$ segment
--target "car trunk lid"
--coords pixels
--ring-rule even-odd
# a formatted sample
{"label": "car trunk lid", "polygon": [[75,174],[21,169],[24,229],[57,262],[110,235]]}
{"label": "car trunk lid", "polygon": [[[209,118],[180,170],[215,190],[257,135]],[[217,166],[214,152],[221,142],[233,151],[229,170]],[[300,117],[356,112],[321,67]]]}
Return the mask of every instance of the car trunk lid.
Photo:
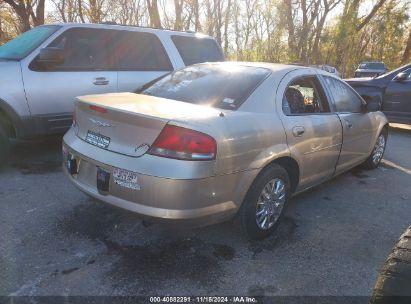
{"label": "car trunk lid", "polygon": [[213,108],[172,100],[145,95],[130,93],[112,93],[114,94],[93,95],[78,97],[76,104],[76,120],[78,127],[78,136],[89,143],[110,151],[136,157],[143,155],[150,147],[166,124],[173,120],[180,120],[189,117],[198,117],[208,115],[218,115],[219,112]]}

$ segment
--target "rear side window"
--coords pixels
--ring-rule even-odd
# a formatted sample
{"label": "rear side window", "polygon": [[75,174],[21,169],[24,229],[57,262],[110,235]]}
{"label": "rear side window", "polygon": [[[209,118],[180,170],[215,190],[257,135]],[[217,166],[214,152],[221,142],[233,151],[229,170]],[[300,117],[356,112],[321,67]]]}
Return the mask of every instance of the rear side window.
{"label": "rear side window", "polygon": [[330,90],[334,100],[334,104],[337,112],[343,112],[356,113],[361,112],[361,106],[363,102],[360,97],[356,94],[352,88],[343,82],[328,76],[324,76],[326,83]]}
{"label": "rear side window", "polygon": [[54,67],[52,70],[67,71],[83,71],[104,70],[108,68],[108,50],[107,46],[109,41],[111,31],[98,29],[84,28],[75,28],[65,31],[48,46],[60,48],[64,51],[64,63]]}
{"label": "rear side window", "polygon": [[150,33],[127,31],[117,31],[113,38],[113,45],[110,47],[113,49],[114,55],[112,66],[113,70],[128,71],[172,71],[172,66],[161,42],[156,35]]}
{"label": "rear side window", "polygon": [[285,92],[283,99],[283,111],[285,115],[300,114],[323,113],[330,112],[329,105],[321,85],[319,81],[316,76],[307,76],[296,79],[290,83]]}
{"label": "rear side window", "polygon": [[271,72],[267,69],[247,66],[229,65],[199,64],[176,71],[169,74],[147,87],[138,93],[186,102],[194,104],[205,105],[225,109],[236,110]]}
{"label": "rear side window", "polygon": [[183,36],[173,35],[171,38],[178,50],[183,60],[185,65],[190,65],[198,63],[224,61],[224,57],[220,48],[214,39]]}

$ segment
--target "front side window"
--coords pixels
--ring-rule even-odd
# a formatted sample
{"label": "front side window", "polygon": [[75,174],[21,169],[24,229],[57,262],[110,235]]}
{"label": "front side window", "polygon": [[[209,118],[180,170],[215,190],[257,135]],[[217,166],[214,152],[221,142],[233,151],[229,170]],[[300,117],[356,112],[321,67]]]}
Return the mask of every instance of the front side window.
{"label": "front side window", "polygon": [[205,105],[223,109],[236,110],[271,72],[264,68],[260,68],[227,64],[220,65],[212,64],[199,64],[182,69],[171,73],[163,77],[157,81],[147,86],[138,93],[181,101],[194,104]]}
{"label": "front side window", "polygon": [[40,26],[32,29],[24,33],[12,40],[1,46],[0,47],[0,59],[13,60],[21,60],[29,54],[35,49],[49,37],[60,28],[60,26],[54,25],[50,25],[46,26]]}
{"label": "front side window", "polygon": [[329,105],[321,85],[316,76],[305,76],[297,79],[291,82],[287,88],[283,97],[283,111],[286,115],[299,114],[321,113],[325,113],[330,112]]}
{"label": "front side window", "polygon": [[64,54],[64,63],[53,67],[52,70],[65,71],[87,71],[104,70],[108,68],[108,45],[111,31],[98,29],[86,28],[75,28],[67,30],[63,33],[48,46],[62,49]]}
{"label": "front side window", "polygon": [[328,76],[324,76],[325,81],[330,90],[334,100],[334,104],[337,112],[344,112],[357,113],[361,112],[361,108],[363,102],[359,96],[355,93],[353,89],[346,84],[341,81],[334,78]]}
{"label": "front side window", "polygon": [[190,65],[198,63],[209,62],[213,62],[224,61],[224,57],[221,50],[214,39],[206,38],[201,38],[186,36],[182,36],[174,35],[170,37],[178,50],[183,60],[185,65]]}
{"label": "front side window", "polygon": [[121,71],[171,71],[172,67],[168,57],[160,40],[154,34],[142,32],[124,31],[118,31],[113,38],[113,43],[112,47],[114,51],[114,56],[113,69]]}

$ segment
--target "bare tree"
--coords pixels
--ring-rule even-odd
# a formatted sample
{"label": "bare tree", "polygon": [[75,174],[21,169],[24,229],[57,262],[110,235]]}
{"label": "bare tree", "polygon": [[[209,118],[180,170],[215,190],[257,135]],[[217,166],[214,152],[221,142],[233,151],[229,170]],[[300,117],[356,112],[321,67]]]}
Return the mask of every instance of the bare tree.
{"label": "bare tree", "polygon": [[160,16],[158,6],[157,0],[146,0],[147,4],[147,8],[149,13],[150,19],[150,25],[153,27],[158,28],[162,28]]}
{"label": "bare tree", "polygon": [[175,15],[174,30],[181,30],[183,29],[183,25],[182,12],[183,8],[184,0],[174,0]]}
{"label": "bare tree", "polygon": [[368,15],[361,19],[363,20],[356,26],[357,31],[359,31],[366,25],[368,24],[373,17],[384,4],[387,1],[385,0],[380,0],[373,8]]}
{"label": "bare tree", "polygon": [[401,63],[404,64],[408,63],[410,59],[411,51],[411,24],[410,26],[409,33],[406,45],[401,59]]}
{"label": "bare tree", "polygon": [[32,24],[35,26],[39,25],[44,24],[45,0],[2,0],[6,3],[12,8],[18,17],[20,22],[20,31],[22,32],[26,31],[30,29]]}

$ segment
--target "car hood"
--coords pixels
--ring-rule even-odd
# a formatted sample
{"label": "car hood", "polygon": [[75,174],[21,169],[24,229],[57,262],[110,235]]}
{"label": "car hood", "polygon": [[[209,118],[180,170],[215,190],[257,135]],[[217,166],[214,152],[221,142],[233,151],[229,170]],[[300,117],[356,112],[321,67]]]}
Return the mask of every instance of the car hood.
{"label": "car hood", "polygon": [[371,86],[380,87],[384,86],[385,82],[385,80],[380,78],[364,77],[360,77],[358,78],[357,78],[343,79],[352,86],[354,87],[357,86]]}

